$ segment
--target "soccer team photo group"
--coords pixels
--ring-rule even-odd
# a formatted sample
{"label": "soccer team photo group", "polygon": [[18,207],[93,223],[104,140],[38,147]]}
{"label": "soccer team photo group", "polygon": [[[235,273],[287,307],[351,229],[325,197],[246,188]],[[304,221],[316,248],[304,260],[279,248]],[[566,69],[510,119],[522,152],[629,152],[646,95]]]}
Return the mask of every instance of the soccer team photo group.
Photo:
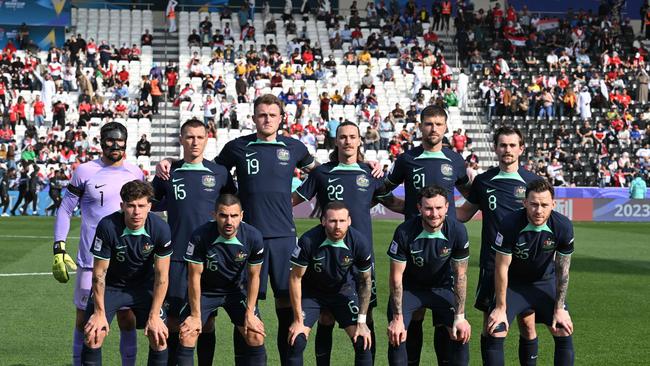
{"label": "soccer team photo group", "polygon": [[[0,2],[0,73],[0,284],[6,316],[0,326],[0,365],[271,365],[290,366],[313,365],[488,365],[641,365],[650,363],[650,352],[645,343],[649,242],[650,113],[646,39],[650,34],[650,7],[646,1],[577,1],[574,7],[530,1],[302,1],[199,2],[191,0],[125,4],[110,0],[98,5],[63,1],[58,4]],[[39,32],[52,28],[41,42]]]}

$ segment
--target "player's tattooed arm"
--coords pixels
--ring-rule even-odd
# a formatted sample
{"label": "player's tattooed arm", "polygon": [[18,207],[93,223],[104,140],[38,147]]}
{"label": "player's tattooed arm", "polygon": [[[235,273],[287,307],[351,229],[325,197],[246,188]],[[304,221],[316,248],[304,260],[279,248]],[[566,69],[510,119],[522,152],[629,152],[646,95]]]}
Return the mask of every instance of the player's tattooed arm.
{"label": "player's tattooed arm", "polygon": [[107,260],[102,260],[98,258],[95,258],[94,262],[92,280],[92,290],[94,299],[95,307],[95,312],[104,312],[104,298],[106,281],[106,277],[109,261]]}
{"label": "player's tattooed arm", "polygon": [[370,301],[372,285],[371,271],[369,270],[365,272],[361,272],[361,280],[358,286],[359,298],[360,310],[360,314],[367,314],[368,309]]}
{"label": "player's tattooed arm", "polygon": [[402,307],[403,291],[403,273],[406,267],[406,263],[399,262],[395,261],[391,261],[389,286],[390,288],[390,306],[392,307],[392,311],[394,315],[402,315],[403,311]]}
{"label": "player's tattooed arm", "polygon": [[467,287],[467,275],[468,259],[457,260],[452,260],[452,266],[455,280],[454,284],[455,304],[456,314],[464,314],[465,312],[466,293]]}
{"label": "player's tattooed arm", "polygon": [[558,253],[557,252],[555,260],[556,284],[556,303],[555,305],[556,309],[563,309],[565,302],[568,289],[569,279],[569,272],[571,260],[571,256]]}

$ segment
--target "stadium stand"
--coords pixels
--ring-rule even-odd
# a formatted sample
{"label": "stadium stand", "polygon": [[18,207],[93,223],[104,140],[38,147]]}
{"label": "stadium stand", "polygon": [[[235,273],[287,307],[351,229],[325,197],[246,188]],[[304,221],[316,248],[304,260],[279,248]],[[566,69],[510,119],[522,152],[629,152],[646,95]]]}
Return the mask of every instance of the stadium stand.
{"label": "stadium stand", "polygon": [[[16,167],[28,145],[34,145],[44,185],[51,167],[65,170],[69,177],[73,167],[98,153],[98,128],[110,119],[125,124],[129,130],[128,159],[150,171],[162,144],[176,144],[174,129],[189,118],[199,118],[208,124],[211,138],[205,155],[212,159],[230,139],[252,132],[252,102],[257,95],[270,92],[279,96],[287,103],[283,133],[302,140],[321,162],[328,161],[328,127],[343,119],[358,122],[363,135],[367,158],[388,166],[399,153],[417,144],[419,111],[432,102],[449,108],[449,145],[465,156],[473,173],[492,165],[490,131],[499,124],[512,124],[523,130],[528,137],[527,167],[565,186],[626,185],[637,172],[647,179],[650,161],[646,62],[646,41],[634,35],[627,21],[618,19],[617,13],[592,14],[584,12],[569,13],[564,19],[542,18],[523,9],[474,9],[461,4],[449,28],[442,17],[410,3],[396,15],[382,3],[333,11],[325,1],[321,7],[301,15],[293,9],[274,14],[266,7],[252,17],[245,7],[217,12],[178,11],[178,34],[165,34],[160,27],[163,16],[152,11],[72,8],[73,31],[64,48],[31,52],[8,45],[2,53],[1,113],[7,127],[0,130],[0,158],[6,168]],[[141,135],[150,136],[155,158],[136,154],[136,144]],[[167,60],[153,49],[163,47]],[[45,106],[34,108],[37,95]],[[42,110],[43,118],[35,118],[35,110]],[[165,117],[157,114],[159,103]]]}

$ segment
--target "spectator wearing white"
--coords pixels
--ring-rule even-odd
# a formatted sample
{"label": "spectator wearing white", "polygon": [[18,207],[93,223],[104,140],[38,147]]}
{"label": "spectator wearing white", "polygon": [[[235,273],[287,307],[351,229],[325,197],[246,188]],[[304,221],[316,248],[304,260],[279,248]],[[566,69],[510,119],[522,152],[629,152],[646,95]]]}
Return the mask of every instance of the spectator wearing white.
{"label": "spectator wearing white", "polygon": [[52,105],[52,99],[56,92],[56,85],[50,74],[46,74],[44,78],[36,71],[32,73],[40,82],[42,86],[41,93],[41,98],[46,107],[46,111],[48,111]]}
{"label": "spectator wearing white", "polygon": [[300,141],[305,145],[310,153],[311,154],[316,154],[317,144],[316,138],[308,129],[304,129],[300,137]]}
{"label": "spectator wearing white", "polygon": [[583,87],[578,97],[578,110],[580,114],[581,119],[585,120],[587,119],[591,119],[591,106],[590,104],[592,99],[588,87]]}
{"label": "spectator wearing white", "polygon": [[468,75],[464,71],[461,67],[457,82],[457,87],[458,99],[459,103],[458,105],[461,112],[467,105],[467,94],[469,79]]}
{"label": "spectator wearing white", "polygon": [[169,0],[166,10],[165,14],[167,18],[168,24],[168,31],[169,33],[173,33],[177,31],[176,16],[176,12],[175,7],[177,6],[178,2],[179,1],[173,0]]}
{"label": "spectator wearing white", "polygon": [[555,51],[551,50],[549,54],[548,54],[546,58],[546,62],[548,65],[550,71],[552,71],[556,70],[559,66],[559,59],[557,55],[556,56]]}
{"label": "spectator wearing white", "polygon": [[213,100],[212,96],[208,95],[205,101],[203,106],[204,116],[204,124],[207,126],[210,120],[214,121],[215,115],[217,115],[218,110],[217,109],[218,105],[214,99]]}

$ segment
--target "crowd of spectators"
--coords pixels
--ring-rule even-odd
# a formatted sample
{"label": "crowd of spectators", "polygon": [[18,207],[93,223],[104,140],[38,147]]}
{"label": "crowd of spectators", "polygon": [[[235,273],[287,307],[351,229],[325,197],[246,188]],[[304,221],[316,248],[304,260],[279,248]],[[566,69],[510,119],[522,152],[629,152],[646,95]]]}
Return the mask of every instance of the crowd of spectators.
{"label": "crowd of spectators", "polygon": [[589,10],[571,10],[563,17],[547,17],[529,11],[525,6],[516,10],[512,4],[503,10],[498,2],[488,12],[461,5],[455,20],[457,31],[455,38],[461,60],[474,77],[476,90],[485,107],[485,112],[492,125],[507,123],[516,125],[526,131],[528,136],[528,167],[559,185],[593,185],[627,187],[636,175],[649,179],[650,162],[645,151],[650,140],[650,129],[648,109],[648,52],[642,36],[635,36],[629,19],[620,17],[621,2],[601,1],[596,13]]}
{"label": "crowd of spectators", "polygon": [[[19,201],[12,207],[2,206],[1,214],[27,214],[29,204],[36,208],[37,192],[47,188],[54,203],[47,212],[53,214],[60,201],[57,197],[78,165],[99,156],[101,152],[98,133],[100,124],[117,119],[151,119],[158,111],[157,105],[163,99],[162,89],[175,89],[177,69],[172,62],[164,69],[155,65],[139,83],[129,76],[133,65],[138,68],[142,51],[138,45],[117,47],[102,40],[98,45],[94,39],[85,40],[81,34],[71,35],[61,48],[52,47],[48,50],[39,50],[29,39],[29,32],[21,34],[16,42],[9,40],[0,55],[0,183],[4,189],[19,191]],[[150,156],[151,146],[144,135],[136,147],[136,156]],[[142,36],[142,45],[150,45],[154,37],[147,30]],[[172,97],[176,94],[170,90],[168,95]]]}

